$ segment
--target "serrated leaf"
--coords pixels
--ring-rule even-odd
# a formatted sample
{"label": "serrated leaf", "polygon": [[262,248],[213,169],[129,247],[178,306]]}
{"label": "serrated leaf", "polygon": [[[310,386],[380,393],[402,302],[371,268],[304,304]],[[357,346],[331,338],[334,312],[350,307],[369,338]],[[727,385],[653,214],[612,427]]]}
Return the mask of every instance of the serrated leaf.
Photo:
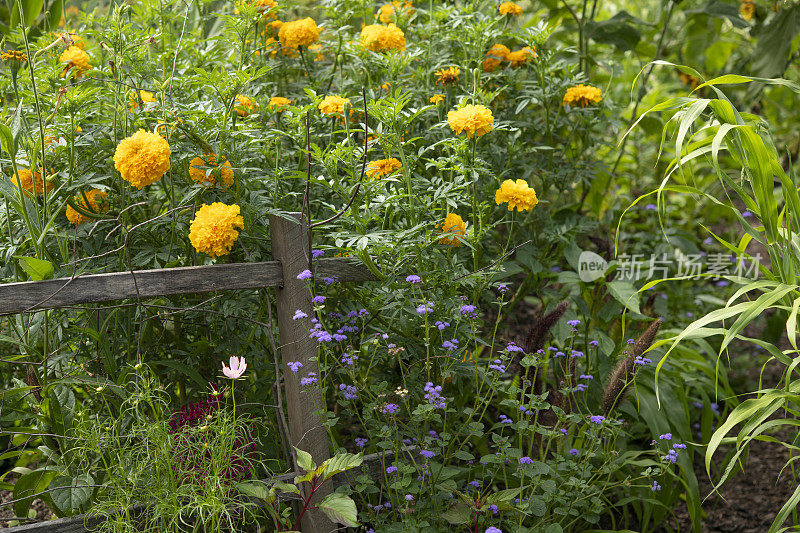
{"label": "serrated leaf", "polygon": [[331,493],[322,500],[318,506],[332,522],[343,524],[348,527],[356,527],[360,524],[357,521],[357,511],[355,502],[347,495],[340,493]]}
{"label": "serrated leaf", "polygon": [[295,485],[283,482],[274,482],[273,487],[284,492],[293,493],[298,495],[302,494],[301,493],[300,489]]}
{"label": "serrated leaf", "polygon": [[323,473],[324,471],[323,481],[328,479],[337,474],[360,466],[363,462],[363,458],[362,454],[354,454],[344,453],[342,454],[338,454],[324,462],[320,468],[324,468]]}

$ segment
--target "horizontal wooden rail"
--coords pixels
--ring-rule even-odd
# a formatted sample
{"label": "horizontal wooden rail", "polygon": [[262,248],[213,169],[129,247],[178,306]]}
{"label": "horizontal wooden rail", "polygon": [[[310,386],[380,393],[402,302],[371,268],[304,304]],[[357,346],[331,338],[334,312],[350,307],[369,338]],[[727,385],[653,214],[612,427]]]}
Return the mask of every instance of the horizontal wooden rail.
{"label": "horizontal wooden rail", "polygon": [[[243,289],[252,289],[283,285],[283,272],[280,260],[266,262],[211,265],[97,274],[79,275],[74,277],[39,281],[10,283],[0,285],[0,315],[71,306],[80,304],[111,301],[133,298],[152,298],[161,296]],[[345,258],[324,258],[315,261],[315,274],[318,279],[329,277],[345,282],[371,281],[377,279],[362,263]]]}

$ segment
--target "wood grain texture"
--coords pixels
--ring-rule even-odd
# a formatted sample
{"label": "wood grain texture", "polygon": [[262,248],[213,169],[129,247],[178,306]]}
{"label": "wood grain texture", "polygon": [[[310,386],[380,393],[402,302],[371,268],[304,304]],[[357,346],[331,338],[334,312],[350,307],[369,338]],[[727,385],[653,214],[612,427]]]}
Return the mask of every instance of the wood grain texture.
{"label": "wood grain texture", "polygon": [[[309,268],[309,258],[308,233],[306,224],[301,225],[298,221],[270,215],[273,257],[282,262],[284,284],[276,288],[277,314],[287,415],[291,444],[299,449],[310,453],[317,466],[330,457],[327,432],[317,411],[317,406],[326,406],[316,385],[301,387],[300,380],[310,374],[319,375],[317,361],[318,349],[316,340],[309,337],[310,318],[314,316],[312,297],[306,281],[297,279],[298,274]],[[303,533],[327,533],[337,530],[334,524],[318,513],[305,513],[300,527]],[[312,503],[318,502],[331,491],[329,486],[315,493]],[[298,372],[292,372],[286,365],[291,362],[299,362],[303,365]],[[306,314],[306,318],[294,320],[293,315],[299,310]]]}

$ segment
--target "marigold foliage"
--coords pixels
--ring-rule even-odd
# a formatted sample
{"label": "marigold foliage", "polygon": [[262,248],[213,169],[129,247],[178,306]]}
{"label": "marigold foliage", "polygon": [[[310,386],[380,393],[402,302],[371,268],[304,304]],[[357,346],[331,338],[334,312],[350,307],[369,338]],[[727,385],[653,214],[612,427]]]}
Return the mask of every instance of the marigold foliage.
{"label": "marigold foliage", "polygon": [[216,154],[212,153],[208,153],[203,156],[194,157],[191,161],[189,167],[189,174],[192,180],[196,183],[211,186],[216,183],[216,176],[217,170],[222,180],[222,186],[227,187],[234,183],[234,173],[230,163],[226,158],[220,166]]}
{"label": "marigold foliage", "polygon": [[[73,198],[73,202],[80,208],[97,213],[101,213],[107,211],[109,207],[107,200],[107,193],[98,189],[92,189],[85,193],[85,199],[83,194],[79,194]],[[67,205],[66,212],[66,216],[69,222],[73,224],[78,225],[91,221],[92,218],[79,212],[69,205]],[[86,202],[88,199],[88,207]]]}
{"label": "marigold foliage", "polygon": [[[333,95],[328,95],[321,102],[318,107],[321,112],[326,115],[338,115],[343,117],[345,103],[350,104],[349,98]],[[351,106],[350,114],[352,114],[352,108]]]}
{"label": "marigold foliage", "polygon": [[240,212],[240,206],[235,204],[229,205],[219,202],[215,202],[210,205],[204,204],[197,212],[191,223],[189,237],[191,243],[198,252],[207,254],[216,257],[229,254],[230,250],[238,237],[239,232],[236,228],[244,228],[244,222]]}
{"label": "marigold foliage", "polygon": [[387,26],[376,24],[372,25],[366,26],[362,29],[360,40],[362,46],[366,49],[376,52],[383,52],[393,50],[402,51],[406,49],[406,40],[403,32],[394,23]]}
{"label": "marigold foliage", "polygon": [[487,107],[480,105],[473,105],[469,104],[459,109],[448,111],[448,122],[452,130],[457,134],[466,133],[467,137],[481,136],[491,131],[494,123],[494,118],[491,111]]}
{"label": "marigold foliage", "polygon": [[241,117],[246,117],[255,112],[257,108],[256,104],[252,99],[247,96],[243,95],[237,95],[234,100],[234,108],[237,114]]}
{"label": "marigold foliage", "polygon": [[292,101],[286,98],[277,96],[271,98],[268,105],[269,108],[274,111],[278,111],[287,106],[291,105]]}
{"label": "marigold foliage", "polygon": [[397,158],[390,158],[388,159],[382,159],[371,162],[367,165],[366,172],[367,176],[372,179],[380,179],[381,177],[389,175],[402,168],[402,164]]}
{"label": "marigold foliage", "polygon": [[92,68],[89,62],[90,59],[88,55],[83,49],[75,45],[73,45],[68,48],[60,55],[59,60],[60,63],[66,63],[65,67],[61,74],[61,77],[65,77],[70,70],[74,68],[75,70],[76,77],[80,77],[85,72]]}
{"label": "marigold foliage", "polygon": [[569,88],[563,98],[563,105],[569,105],[573,107],[586,107],[593,104],[599,103],[602,99],[602,94],[600,89],[589,85],[580,84],[576,86]]}
{"label": "marigold foliage", "polygon": [[166,140],[158,134],[140,129],[131,136],[121,141],[117,147],[114,156],[115,167],[126,181],[138,189],[158,181],[170,167],[170,160],[171,152],[170,147]]}
{"label": "marigold foliage", "polygon": [[53,184],[49,182],[44,182],[42,175],[40,171],[33,172],[28,168],[18,169],[17,174],[11,178],[13,184],[18,188],[20,188],[25,192],[26,196],[30,196],[35,192],[36,196],[40,196],[43,195],[46,187],[48,192],[54,188]]}
{"label": "marigold foliage", "polygon": [[460,73],[460,67],[450,67],[445,69],[441,69],[435,72],[435,76],[437,77],[437,82],[444,85],[454,84],[458,82]]}
{"label": "marigold foliage", "polygon": [[441,225],[442,233],[446,235],[439,239],[439,244],[448,244],[452,246],[457,247],[461,245],[461,242],[458,237],[464,237],[466,234],[466,228],[462,217],[454,213],[449,213]]}
{"label": "marigold foliage", "polygon": [[495,201],[497,205],[508,202],[508,210],[511,211],[515,208],[519,211],[529,211],[539,203],[534,189],[528,186],[528,183],[522,179],[513,180],[509,179],[503,182],[495,194]]}
{"label": "marigold foliage", "polygon": [[303,46],[307,47],[317,42],[319,38],[319,29],[315,21],[308,16],[307,18],[295,21],[285,22],[280,28],[278,35],[281,44],[284,50],[297,50],[299,46]]}
{"label": "marigold foliage", "polygon": [[522,14],[523,12],[521,7],[515,3],[511,2],[504,2],[499,5],[498,11],[503,15],[509,15],[518,16]]}

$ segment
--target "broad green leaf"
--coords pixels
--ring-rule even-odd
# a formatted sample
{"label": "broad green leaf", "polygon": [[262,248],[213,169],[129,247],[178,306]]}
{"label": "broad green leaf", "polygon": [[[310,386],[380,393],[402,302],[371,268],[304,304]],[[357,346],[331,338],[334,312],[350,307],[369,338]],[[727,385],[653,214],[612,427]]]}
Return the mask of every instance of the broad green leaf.
{"label": "broad green leaf", "polygon": [[51,487],[58,487],[50,493],[53,502],[64,515],[72,515],[81,512],[86,504],[90,501],[94,488],[95,481],[91,475],[87,473],[82,473],[75,477],[67,476],[59,476],[52,481]]}
{"label": "broad green leaf", "polygon": [[273,487],[284,492],[293,493],[298,495],[302,495],[300,489],[295,485],[283,482],[274,482]]}
{"label": "broad green leaf", "polygon": [[363,463],[363,458],[362,454],[357,454],[341,453],[325,461],[321,467],[323,476],[322,477],[323,481],[328,479],[337,474],[359,466]]}
{"label": "broad green leaf", "polygon": [[330,520],[336,523],[342,524],[348,527],[356,527],[360,524],[357,521],[357,511],[355,502],[347,495],[340,493],[332,493],[327,496],[319,503],[318,508],[323,511]]}
{"label": "broad green leaf", "polygon": [[297,456],[297,464],[303,471],[308,472],[313,471],[315,468],[312,458],[311,454],[305,451],[299,449],[295,447],[295,449]]}
{"label": "broad green leaf", "polygon": [[266,500],[268,498],[269,492],[268,488],[263,483],[257,482],[244,482],[236,484],[236,488],[244,494],[253,497]]}
{"label": "broad green leaf", "polygon": [[448,522],[448,523],[456,525],[462,525],[470,523],[472,520],[472,515],[468,506],[463,503],[458,502],[443,513],[442,513],[440,517]]}
{"label": "broad green leaf", "polygon": [[57,472],[50,470],[35,470],[24,474],[14,483],[13,499],[17,501],[13,505],[14,511],[17,516],[23,517],[27,516],[28,510],[34,498],[48,487],[50,483],[57,474]]}
{"label": "broad green leaf", "polygon": [[605,283],[612,297],[629,310],[634,312],[640,315],[640,295],[632,283],[618,280]]}
{"label": "broad green leaf", "polygon": [[46,279],[50,279],[53,277],[54,269],[52,262],[28,256],[15,256],[18,260],[21,267],[29,276],[34,281],[38,281]]}

